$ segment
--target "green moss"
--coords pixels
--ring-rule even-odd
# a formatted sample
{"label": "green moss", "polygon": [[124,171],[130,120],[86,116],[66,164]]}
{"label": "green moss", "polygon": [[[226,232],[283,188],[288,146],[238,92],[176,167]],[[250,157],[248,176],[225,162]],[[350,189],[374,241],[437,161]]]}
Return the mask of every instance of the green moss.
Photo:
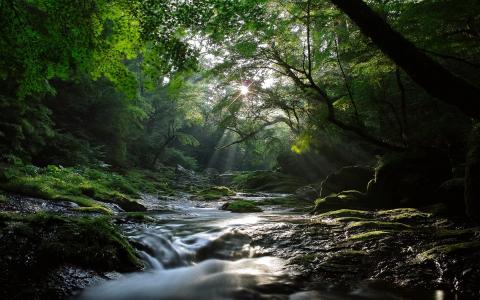
{"label": "green moss", "polygon": [[365,194],[354,190],[349,191],[344,191],[340,193],[335,195],[331,195],[326,197],[317,199],[315,202],[315,207],[314,212],[317,213],[327,212],[327,211],[343,209],[363,209],[369,207],[368,199],[365,198]]}
{"label": "green moss", "polygon": [[258,207],[254,201],[244,200],[235,200],[235,201],[227,203],[222,207],[222,209],[234,212],[241,213],[256,212],[260,212],[263,210],[262,209]]}
{"label": "green moss", "polygon": [[368,240],[376,238],[380,238],[390,234],[391,233],[387,231],[377,230],[373,230],[375,231],[370,231],[361,233],[359,234],[351,235],[348,240],[353,241],[359,241]]}
{"label": "green moss", "polygon": [[412,228],[411,226],[401,223],[395,222],[391,222],[375,221],[369,220],[371,221],[362,221],[354,222],[348,225],[349,230],[350,229],[376,229],[383,230],[381,229],[390,230],[407,230]]}
{"label": "green moss", "polygon": [[105,215],[113,215],[113,213],[111,210],[101,206],[98,206],[94,207],[81,207],[74,209],[77,211],[82,212],[93,213],[97,213]]}
{"label": "green moss", "polygon": [[206,201],[213,200],[217,200],[223,197],[228,196],[234,196],[236,193],[229,188],[224,186],[213,186],[196,192],[195,195],[197,199]]}
{"label": "green moss", "polygon": [[338,218],[333,219],[337,222],[341,222],[345,223],[350,222],[369,221],[370,220],[366,218],[356,217],[341,217],[339,218]]}
{"label": "green moss", "polygon": [[340,210],[336,210],[323,213],[319,214],[318,217],[331,218],[350,217],[367,218],[371,218],[372,216],[372,212],[362,210],[344,209],[338,209]]}
{"label": "green moss", "polygon": [[8,200],[6,195],[0,193],[0,203],[4,203],[8,201],[6,200]]}
{"label": "green moss", "polygon": [[61,168],[54,166],[49,166],[45,168],[39,168],[32,166],[11,167],[3,168],[3,173],[8,174],[0,184],[0,189],[23,195],[35,197],[50,200],[72,201],[83,207],[92,207],[98,210],[107,209],[98,204],[94,199],[104,202],[116,203],[125,210],[145,210],[145,208],[132,199],[139,196],[140,187],[147,186],[147,180],[140,180],[140,173],[133,173],[127,177],[121,175],[113,172],[106,172],[98,170],[86,168],[79,169],[73,168]]}
{"label": "green moss", "polygon": [[[21,256],[24,250],[31,254],[29,265],[23,271],[32,271],[38,269],[45,273],[45,269],[49,269],[64,264],[71,264],[90,269],[105,271],[111,270],[130,271],[139,269],[141,264],[134,250],[128,242],[110,222],[110,219],[103,217],[99,218],[81,217],[65,217],[52,214],[39,213],[27,215],[4,214],[0,215],[0,229],[4,237],[5,244],[0,246],[1,254],[6,255],[11,251],[10,247],[14,248]],[[25,241],[22,245],[9,245],[8,242],[15,243],[19,239]]]}
{"label": "green moss", "polygon": [[460,253],[464,253],[475,252],[480,251],[480,241],[473,241],[471,242],[467,242],[451,244],[442,245],[434,247],[417,255],[417,259],[421,261],[430,260],[436,260],[439,256],[455,254]]}
{"label": "green moss", "polygon": [[412,222],[427,219],[431,217],[431,214],[425,213],[413,208],[399,208],[397,209],[378,211],[377,216],[387,219],[391,221],[402,222]]}

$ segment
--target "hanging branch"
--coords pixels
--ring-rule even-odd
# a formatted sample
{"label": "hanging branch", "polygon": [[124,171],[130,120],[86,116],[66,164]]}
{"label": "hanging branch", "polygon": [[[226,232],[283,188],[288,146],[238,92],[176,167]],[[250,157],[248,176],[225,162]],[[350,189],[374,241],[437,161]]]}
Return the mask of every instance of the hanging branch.
{"label": "hanging branch", "polygon": [[267,127],[281,122],[286,122],[285,118],[281,117],[279,117],[271,121],[269,121],[263,124],[258,128],[255,130],[245,134],[240,131],[236,129],[232,130],[232,128],[227,128],[227,129],[232,131],[236,133],[240,136],[240,139],[234,141],[225,145],[216,148],[217,150],[221,150],[229,147],[233,145],[241,143],[248,140],[248,139],[252,138],[258,134],[262,131]]}

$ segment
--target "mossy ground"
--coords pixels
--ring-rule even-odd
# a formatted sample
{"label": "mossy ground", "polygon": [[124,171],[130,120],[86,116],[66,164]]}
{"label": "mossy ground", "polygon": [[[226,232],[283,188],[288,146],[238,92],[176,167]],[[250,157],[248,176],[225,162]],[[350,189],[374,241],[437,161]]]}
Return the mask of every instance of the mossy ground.
{"label": "mossy ground", "polygon": [[130,211],[144,210],[145,208],[133,200],[139,197],[140,191],[154,193],[169,191],[168,180],[174,174],[168,170],[162,170],[157,173],[149,171],[132,170],[122,175],[118,173],[88,168],[64,168],[53,166],[43,168],[28,165],[24,166],[8,166],[0,169],[0,189],[10,192],[49,200],[70,201],[94,211],[109,213],[109,209],[96,201],[115,203],[125,210]]}
{"label": "mossy ground", "polygon": [[213,186],[198,191],[194,194],[196,199],[206,201],[217,200],[224,197],[229,196],[233,196],[236,194],[234,191],[227,187],[223,186]]}
{"label": "mossy ground", "polygon": [[369,200],[365,198],[365,194],[355,190],[351,190],[345,191],[337,194],[332,194],[323,198],[315,199],[315,205],[314,212],[318,214],[334,210],[343,209],[364,209],[369,207],[368,201]]}
{"label": "mossy ground", "polygon": [[[40,272],[44,268],[51,268],[61,264],[71,264],[103,271],[114,270],[125,271],[138,269],[141,265],[133,249],[128,242],[111,223],[108,217],[67,217],[54,214],[41,213],[22,215],[11,213],[0,213],[0,230],[2,234],[1,252],[4,258],[11,251],[27,251],[33,254],[31,265],[33,272],[38,267]],[[22,246],[28,246],[25,250]],[[14,256],[20,257],[18,253]]]}
{"label": "mossy ground", "polygon": [[365,218],[371,218],[373,215],[373,213],[369,211],[360,210],[348,209],[338,209],[340,210],[336,210],[323,213],[319,214],[318,217],[323,218],[327,217],[328,218],[352,217]]}
{"label": "mossy ground", "polygon": [[432,248],[417,255],[417,259],[421,261],[430,260],[435,260],[441,256],[456,254],[467,253],[480,252],[480,241],[476,241],[464,242],[451,244],[447,244],[436,246]]}
{"label": "mossy ground", "polygon": [[234,200],[236,201],[226,203],[222,208],[222,209],[227,210],[233,212],[241,213],[256,212],[260,212],[263,210],[259,207],[258,207],[255,201],[243,200]]}
{"label": "mossy ground", "polygon": [[352,222],[346,226],[350,229],[364,230],[369,229],[390,230],[407,230],[412,228],[412,227],[406,224],[395,222],[388,222],[373,220],[369,220],[367,221],[360,221]]}
{"label": "mossy ground", "polygon": [[415,222],[424,220],[430,218],[431,214],[419,211],[418,209],[412,208],[397,208],[399,209],[385,210],[377,211],[376,215],[381,218],[391,221],[400,222]]}
{"label": "mossy ground", "polygon": [[351,241],[362,241],[377,238],[381,238],[381,237],[389,235],[390,233],[389,231],[375,230],[374,231],[370,231],[364,232],[357,234],[351,235],[348,240]]}

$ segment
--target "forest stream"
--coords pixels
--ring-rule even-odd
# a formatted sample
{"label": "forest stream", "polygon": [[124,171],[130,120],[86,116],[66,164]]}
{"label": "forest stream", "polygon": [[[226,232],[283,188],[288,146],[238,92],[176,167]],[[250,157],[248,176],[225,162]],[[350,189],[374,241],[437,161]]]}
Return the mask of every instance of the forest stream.
{"label": "forest stream", "polygon": [[[79,298],[84,300],[145,299],[405,299],[450,299],[443,290],[413,289],[403,289],[378,281],[360,282],[361,276],[355,275],[343,283],[344,278],[333,278],[335,282],[316,282],[307,276],[312,270],[300,260],[310,259],[308,253],[323,249],[325,258],[331,256],[330,249],[337,241],[329,239],[336,227],[325,223],[322,228],[307,226],[313,221],[310,215],[273,205],[258,213],[233,213],[219,209],[224,202],[203,202],[190,199],[191,195],[185,194],[177,198],[160,200],[150,196],[144,196],[143,202],[149,209],[148,216],[152,218],[150,223],[139,223],[127,222],[121,226],[129,240],[136,246],[147,267],[144,272],[125,275],[84,291]],[[328,268],[342,268],[341,262],[336,264],[324,264],[325,271],[344,277],[358,272],[361,265],[351,265],[357,258],[344,261],[343,270],[328,270]],[[286,194],[258,193],[238,193],[231,199],[245,199],[255,201],[283,198]],[[325,235],[313,236],[321,231]],[[302,257],[295,261],[291,257]]]}

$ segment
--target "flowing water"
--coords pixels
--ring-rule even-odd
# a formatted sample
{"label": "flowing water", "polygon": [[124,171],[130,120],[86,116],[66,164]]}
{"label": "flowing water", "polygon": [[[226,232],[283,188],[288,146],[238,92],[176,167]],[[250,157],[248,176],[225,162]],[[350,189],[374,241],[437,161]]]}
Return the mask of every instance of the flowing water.
{"label": "flowing water", "polygon": [[[281,253],[283,248],[273,246],[291,243],[293,250],[296,245],[305,248],[318,246],[303,240],[295,225],[306,221],[308,216],[275,207],[266,207],[263,213],[238,214],[220,210],[221,202],[201,202],[190,200],[187,194],[182,198],[161,200],[146,196],[143,201],[149,208],[151,217],[156,220],[145,224],[137,223],[130,223],[122,225],[127,235],[139,251],[142,258],[148,267],[144,272],[126,275],[120,278],[86,290],[79,298],[87,300],[111,300],[132,299],[136,300],[159,299],[331,299],[403,299],[389,292],[363,291],[345,294],[322,293],[306,290],[297,269],[291,267],[287,260],[292,254]],[[257,200],[284,196],[272,194],[260,194],[250,195],[244,194],[237,197],[244,199]],[[264,243],[256,243],[255,239],[271,235],[270,247]],[[432,296],[423,299],[444,299]]]}

